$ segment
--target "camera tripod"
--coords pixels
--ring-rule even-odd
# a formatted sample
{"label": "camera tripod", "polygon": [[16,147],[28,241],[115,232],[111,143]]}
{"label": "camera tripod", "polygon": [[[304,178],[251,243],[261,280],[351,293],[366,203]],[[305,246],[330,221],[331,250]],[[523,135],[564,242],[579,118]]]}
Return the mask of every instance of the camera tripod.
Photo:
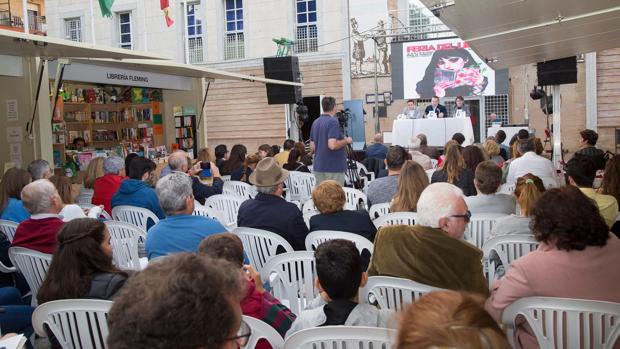
{"label": "camera tripod", "polygon": [[[345,171],[345,177],[349,179],[349,183],[353,188],[357,189],[362,190],[364,186],[359,174],[359,170],[357,166],[357,159],[353,150],[351,144],[346,144],[345,148],[347,167]],[[345,138],[348,137],[348,133],[346,129],[346,120],[344,124],[341,121],[341,129],[343,134]]]}

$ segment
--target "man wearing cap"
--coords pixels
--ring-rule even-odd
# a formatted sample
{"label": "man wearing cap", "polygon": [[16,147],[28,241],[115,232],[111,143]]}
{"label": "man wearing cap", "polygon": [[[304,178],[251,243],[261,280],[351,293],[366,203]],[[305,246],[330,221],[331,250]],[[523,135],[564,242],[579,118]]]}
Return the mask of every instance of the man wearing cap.
{"label": "man wearing cap", "polygon": [[256,186],[259,193],[255,198],[242,203],[239,209],[237,223],[238,227],[246,227],[270,231],[281,236],[289,242],[294,250],[305,250],[305,239],[309,232],[300,210],[295,204],[288,202],[282,197],[284,190],[284,181],[289,177],[289,172],[281,168],[272,157],[268,157],[261,160],[257,165],[255,171],[249,176],[249,181]]}

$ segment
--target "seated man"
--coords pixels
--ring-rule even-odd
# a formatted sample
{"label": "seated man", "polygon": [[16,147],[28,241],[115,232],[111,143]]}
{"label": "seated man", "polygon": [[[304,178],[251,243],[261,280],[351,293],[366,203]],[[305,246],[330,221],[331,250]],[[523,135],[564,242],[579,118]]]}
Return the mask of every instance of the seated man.
{"label": "seated man", "polygon": [[600,214],[604,219],[610,229],[615,223],[619,208],[618,203],[615,197],[611,195],[600,194],[592,188],[597,169],[595,163],[588,157],[574,157],[566,164],[566,175],[570,184],[577,187],[589,198],[595,201],[598,207]]}
{"label": "seated man", "polygon": [[21,196],[23,204],[27,211],[31,214],[30,218],[20,223],[16,230],[14,238],[12,242],[12,246],[17,247],[22,247],[48,254],[52,254],[56,248],[57,242],[56,237],[64,223],[59,214],[63,207],[63,202],[54,185],[48,179],[39,179],[27,185],[22,189]]}
{"label": "seated man", "polygon": [[[213,258],[226,260],[241,269],[246,277],[247,284],[245,297],[241,301],[241,308],[244,315],[250,316],[265,322],[274,328],[283,337],[289,329],[296,316],[287,307],[283,305],[268,292],[265,291],[259,273],[250,265],[244,265],[244,252],[242,243],[240,239],[237,235],[230,233],[222,233],[209,236],[200,243],[199,252]],[[258,349],[269,347],[259,342]]]}
{"label": "seated man", "polygon": [[383,143],[383,136],[380,132],[374,135],[373,144],[368,147],[366,151],[367,153],[366,158],[377,158],[382,160],[386,159],[388,149]]}
{"label": "seated man", "polygon": [[425,170],[430,170],[434,168],[433,163],[431,157],[421,152],[420,145],[422,139],[415,137],[410,140],[409,147],[409,154],[412,160],[420,165]]}
{"label": "seated man", "polygon": [[92,205],[103,205],[105,210],[109,214],[113,213],[111,204],[112,198],[119,188],[123,180],[125,180],[124,173],[125,168],[123,159],[116,156],[106,157],[103,164],[104,172],[104,176],[95,180],[94,189],[92,200]]}
{"label": "seated man", "polygon": [[317,277],[315,284],[320,293],[319,297],[304,311],[299,315],[286,335],[288,337],[300,330],[322,326],[362,326],[386,328],[394,313],[389,310],[380,310],[369,304],[358,304],[358,298],[359,288],[365,286],[368,280],[368,276],[363,267],[363,262],[359,251],[353,242],[341,239],[335,239],[324,242],[317,247],[315,254]]}
{"label": "seated man", "polygon": [[378,178],[370,182],[367,189],[367,197],[370,205],[382,203],[389,203],[396,192],[401,168],[407,159],[407,152],[402,146],[391,146],[388,152],[385,161],[388,171],[388,175],[385,177]]}
{"label": "seated man", "polygon": [[[536,154],[535,150],[536,150],[534,139],[527,138],[529,139],[519,139],[517,145],[517,150],[522,156],[513,160],[512,160],[508,169],[506,183],[511,184],[516,183],[516,179],[530,173],[542,179],[546,187],[557,187],[556,172],[551,161],[546,158]],[[518,136],[521,137],[521,131]]]}
{"label": "seated man", "polygon": [[581,138],[579,142],[580,148],[577,152],[576,150],[574,157],[577,158],[581,157],[585,158],[589,158],[592,162],[594,166],[595,170],[603,170],[606,164],[605,153],[603,150],[596,148],[596,144],[599,136],[594,130],[586,129],[580,132]]}
{"label": "seated man", "polygon": [[191,176],[193,194],[195,199],[204,205],[205,199],[213,195],[222,194],[223,186],[223,182],[218,167],[211,161],[211,169],[213,178],[213,182],[211,186],[203,184],[198,177],[194,176],[194,172],[200,172],[200,169],[193,168],[191,169],[188,168],[188,154],[182,150],[171,154],[168,160],[171,171],[178,171],[184,173],[189,173]]}
{"label": "seated man", "polygon": [[429,156],[431,159],[438,160],[440,156],[440,154],[439,150],[435,147],[429,147],[427,138],[425,134],[419,134],[415,136],[417,137],[415,138],[419,139],[419,145],[416,150],[420,152],[425,155]]}
{"label": "seated man", "polygon": [[157,197],[167,217],[150,228],[148,232],[145,247],[149,259],[179,252],[196,252],[200,243],[205,237],[218,233],[226,232],[225,227],[215,220],[207,217],[192,215],[194,208],[194,196],[192,195],[191,180],[185,173],[173,172],[159,180],[156,187]]}
{"label": "seated man", "polygon": [[493,160],[488,160],[478,164],[475,172],[474,185],[477,191],[477,195],[466,197],[465,201],[469,210],[473,214],[486,213],[515,214],[516,210],[516,202],[513,196],[505,194],[497,193],[501,183],[502,177],[502,171]]}
{"label": "seated man", "polygon": [[28,166],[27,170],[31,175],[33,181],[40,179],[49,179],[53,174],[52,170],[49,163],[45,160],[39,159],[40,160],[35,160],[31,162]]}
{"label": "seated man", "polygon": [[144,348],[239,348],[246,344],[251,332],[247,324],[243,323],[239,303],[244,294],[240,271],[228,262],[194,254],[184,253],[165,258],[161,262],[151,264],[144,270],[131,277],[115,299],[108,316],[109,334],[107,341],[108,347],[117,349]]}
{"label": "seated man", "polygon": [[470,217],[462,191],[457,187],[448,183],[435,183],[428,186],[422,193],[417,204],[417,218],[415,226],[401,225],[387,226],[380,229],[375,237],[373,257],[367,273],[371,276],[382,275],[409,279],[426,285],[453,290],[488,294],[488,286],[483,274],[482,251],[473,245],[462,239]]}
{"label": "seated man", "polygon": [[289,172],[279,167],[273,158],[267,157],[259,162],[255,170],[249,177],[250,182],[256,186],[259,193],[255,197],[242,203],[239,209],[237,223],[238,227],[248,227],[270,231],[281,236],[289,242],[294,250],[305,251],[305,239],[308,234],[308,229],[304,221],[303,216],[297,205],[286,201],[282,196],[284,191],[284,181],[288,178]]}

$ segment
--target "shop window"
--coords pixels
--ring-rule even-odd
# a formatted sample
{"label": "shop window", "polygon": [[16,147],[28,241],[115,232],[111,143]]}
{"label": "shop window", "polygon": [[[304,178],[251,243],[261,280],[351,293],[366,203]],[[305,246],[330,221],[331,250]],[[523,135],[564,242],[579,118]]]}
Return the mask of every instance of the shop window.
{"label": "shop window", "polygon": [[118,29],[119,37],[119,47],[127,49],[133,49],[132,41],[133,43],[132,36],[132,25],[131,18],[132,20],[131,12],[123,12],[117,14],[118,19],[119,31]]}
{"label": "shop window", "polygon": [[224,58],[225,60],[236,59],[240,59],[244,58],[244,33],[243,10],[243,0],[225,0],[225,43]]}
{"label": "shop window", "polygon": [[80,42],[82,41],[81,24],[81,20],[78,16],[77,18],[71,18],[65,19],[65,39]]}
{"label": "shop window", "polygon": [[316,0],[296,0],[296,26],[295,49],[295,53],[314,52],[318,51],[317,15]]}
{"label": "shop window", "polygon": [[200,3],[188,3],[186,9],[187,45],[189,61],[188,63],[192,64],[203,63],[204,61],[203,34],[202,24],[203,26],[201,8]]}

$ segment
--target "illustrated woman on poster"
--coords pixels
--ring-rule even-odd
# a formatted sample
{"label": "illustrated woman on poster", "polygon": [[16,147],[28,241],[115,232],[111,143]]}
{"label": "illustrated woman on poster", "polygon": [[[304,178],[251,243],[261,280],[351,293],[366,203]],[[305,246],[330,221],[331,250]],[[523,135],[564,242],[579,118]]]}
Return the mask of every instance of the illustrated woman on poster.
{"label": "illustrated woman on poster", "polygon": [[428,66],[427,67],[423,79],[416,84],[416,91],[421,98],[429,98],[435,95],[439,97],[448,97],[482,95],[488,83],[488,79],[483,74],[484,70],[479,63],[478,64],[467,50],[460,48],[441,50],[435,51]]}

